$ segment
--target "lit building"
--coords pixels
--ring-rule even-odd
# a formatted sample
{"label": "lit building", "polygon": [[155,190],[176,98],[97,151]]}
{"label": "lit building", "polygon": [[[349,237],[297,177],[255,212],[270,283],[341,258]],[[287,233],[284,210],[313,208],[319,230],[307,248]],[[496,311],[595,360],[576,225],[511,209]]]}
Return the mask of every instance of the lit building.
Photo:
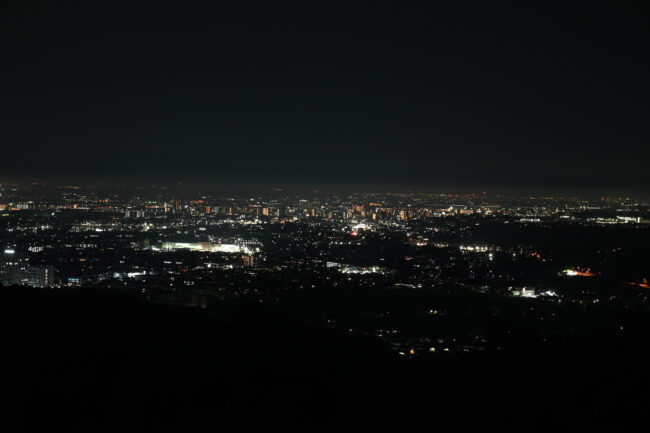
{"label": "lit building", "polygon": [[206,252],[214,252],[235,253],[248,252],[248,248],[244,245],[234,244],[214,244],[210,242],[164,242],[162,245],[162,250],[165,251],[186,250]]}
{"label": "lit building", "polygon": [[54,269],[52,266],[42,267],[34,267],[30,266],[26,268],[24,276],[24,283],[29,286],[34,287],[38,287],[42,288],[51,286],[54,282]]}
{"label": "lit building", "polygon": [[27,259],[24,255],[12,249],[5,249],[0,259],[0,282],[4,285],[25,285],[35,287],[47,287],[53,285],[54,281],[54,268],[51,266],[43,267],[29,266]]}
{"label": "lit building", "polygon": [[243,265],[245,267],[250,267],[254,266],[254,258],[252,255],[248,254],[244,254],[242,257]]}

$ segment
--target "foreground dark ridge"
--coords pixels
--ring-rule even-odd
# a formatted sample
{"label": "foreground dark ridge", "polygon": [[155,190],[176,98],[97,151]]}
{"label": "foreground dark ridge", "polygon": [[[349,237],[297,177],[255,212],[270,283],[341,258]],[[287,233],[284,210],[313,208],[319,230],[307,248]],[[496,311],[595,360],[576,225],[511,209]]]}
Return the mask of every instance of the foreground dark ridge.
{"label": "foreground dark ridge", "polygon": [[4,370],[3,389],[6,399],[4,423],[17,423],[19,430],[61,431],[66,430],[217,431],[233,420],[241,427],[298,427],[366,425],[449,427],[458,430],[493,427],[515,431],[621,431],[639,421],[647,421],[648,387],[647,319],[639,315],[633,331],[614,335],[595,334],[560,347],[521,347],[504,354],[456,360],[410,360],[400,358],[377,341],[304,325],[281,312],[242,301],[204,310],[148,304],[127,293],[84,289],[58,290],[2,288],[0,306],[4,332],[3,351],[9,364]]}

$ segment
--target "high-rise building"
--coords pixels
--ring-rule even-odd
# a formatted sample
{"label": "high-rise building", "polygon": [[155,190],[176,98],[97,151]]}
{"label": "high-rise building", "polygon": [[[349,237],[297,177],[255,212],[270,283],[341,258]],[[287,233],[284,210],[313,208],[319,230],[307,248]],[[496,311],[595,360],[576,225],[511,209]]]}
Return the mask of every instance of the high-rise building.
{"label": "high-rise building", "polygon": [[52,266],[42,267],[36,267],[30,266],[26,268],[24,278],[24,283],[29,286],[36,287],[48,287],[54,284],[54,269]]}
{"label": "high-rise building", "polygon": [[27,265],[27,261],[25,256],[12,248],[5,248],[0,257],[0,283],[7,285],[20,284],[21,276]]}
{"label": "high-rise building", "polygon": [[254,259],[253,255],[247,254],[246,254],[242,256],[243,264],[244,267],[250,267],[254,266]]}
{"label": "high-rise building", "polygon": [[126,218],[143,218],[145,214],[144,210],[127,209],[124,214]]}
{"label": "high-rise building", "polygon": [[4,285],[25,285],[35,287],[47,287],[54,284],[54,268],[50,266],[43,267],[29,266],[26,256],[12,249],[5,249],[3,253],[0,257],[0,282]]}

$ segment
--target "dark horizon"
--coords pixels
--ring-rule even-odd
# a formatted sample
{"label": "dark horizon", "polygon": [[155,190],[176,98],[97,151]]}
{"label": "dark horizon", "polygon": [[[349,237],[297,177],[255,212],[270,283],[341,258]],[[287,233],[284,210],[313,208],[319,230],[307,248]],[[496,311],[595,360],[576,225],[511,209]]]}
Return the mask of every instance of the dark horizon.
{"label": "dark horizon", "polygon": [[602,198],[626,197],[637,200],[650,200],[650,191],[641,187],[626,188],[588,185],[567,187],[562,185],[519,185],[497,184],[487,182],[472,184],[440,184],[386,183],[316,182],[299,182],[288,180],[253,181],[238,179],[207,180],[191,179],[177,181],[161,178],[137,179],[65,178],[5,177],[0,179],[0,184],[30,185],[51,188],[60,188],[68,186],[103,190],[109,192],[121,191],[134,193],[138,191],[145,191],[161,193],[176,193],[189,196],[194,194],[277,195],[286,194],[291,195],[330,194],[339,195],[363,193],[380,194],[390,193],[401,194],[433,194],[484,195],[491,200],[499,196],[536,196],[579,197],[591,199]]}
{"label": "dark horizon", "polygon": [[417,189],[454,184],[455,188],[612,191],[650,193],[648,110],[647,10],[630,5],[506,7],[472,6],[401,7],[388,1],[352,6],[259,7],[160,5],[153,8],[61,2],[55,4],[4,2],[0,12],[0,34],[5,42],[0,80],[3,99],[0,120],[4,178],[55,179],[70,182],[177,182],[236,185],[347,185],[353,189],[361,185]]}

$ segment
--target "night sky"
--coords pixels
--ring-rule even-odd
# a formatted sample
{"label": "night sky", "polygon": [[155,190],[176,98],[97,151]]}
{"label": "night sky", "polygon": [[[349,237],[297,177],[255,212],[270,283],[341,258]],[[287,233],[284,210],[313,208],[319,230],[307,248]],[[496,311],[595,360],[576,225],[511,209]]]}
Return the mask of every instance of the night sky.
{"label": "night sky", "polygon": [[80,180],[192,181],[220,183],[377,185],[418,187],[452,185],[482,188],[503,185],[536,188],[603,188],[649,190],[649,11],[621,1],[597,6],[587,2],[550,6],[545,2],[497,7],[491,2],[471,7],[465,2],[423,9],[390,2],[304,2],[303,6],[242,2],[235,6],[188,6],[184,1],[172,6],[137,6],[115,2],[39,2],[1,1],[0,124],[1,177]]}

